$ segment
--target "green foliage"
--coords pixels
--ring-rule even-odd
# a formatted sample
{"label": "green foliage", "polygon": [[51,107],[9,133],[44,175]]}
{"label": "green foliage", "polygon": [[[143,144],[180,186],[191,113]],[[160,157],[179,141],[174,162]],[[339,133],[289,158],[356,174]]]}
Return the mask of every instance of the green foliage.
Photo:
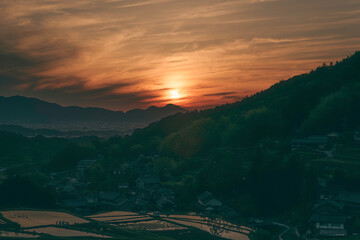
{"label": "green foliage", "polygon": [[176,175],[176,172],[175,172],[178,167],[178,163],[172,158],[166,157],[162,157],[154,160],[154,166],[163,179],[170,179],[172,176]]}
{"label": "green foliage", "polygon": [[95,158],[96,156],[96,150],[93,146],[89,145],[84,145],[73,143],[68,144],[65,148],[58,152],[56,154],[49,164],[50,169],[54,171],[62,171],[74,168],[77,165],[78,161],[89,158]]}
{"label": "green foliage", "polygon": [[165,155],[172,155],[184,157],[191,157],[202,154],[213,147],[217,145],[219,141],[219,133],[217,128],[217,124],[214,120],[207,118],[202,118],[189,125],[179,131],[173,133],[164,138],[160,145],[160,152]]}
{"label": "green foliage", "polygon": [[252,195],[256,204],[262,213],[270,215],[288,210],[300,201],[304,188],[304,182],[305,178],[304,173],[305,172],[303,163],[294,156],[270,155],[264,155],[262,161],[255,161],[253,164],[250,178],[252,189]]}
{"label": "green foliage", "polygon": [[0,132],[0,166],[11,166],[17,164],[22,164],[25,162],[29,164],[38,164],[46,161],[50,158],[66,144],[67,140],[54,138],[48,139],[41,136],[38,136],[34,138],[27,138],[20,135],[6,132]]}
{"label": "green foliage", "polygon": [[106,180],[108,175],[106,175],[106,173],[103,167],[100,163],[96,163],[95,165],[85,171],[85,179],[93,184],[95,188],[100,188],[100,187],[105,180]]}
{"label": "green foliage", "polygon": [[274,137],[281,136],[283,132],[284,121],[280,113],[276,111],[265,106],[262,106],[258,108],[251,109],[239,116],[237,121],[230,125],[225,134],[228,135],[224,138],[227,140],[226,144],[232,144],[236,143],[238,144],[247,145],[256,143],[260,140],[267,137]]}
{"label": "green foliage", "polygon": [[320,103],[311,111],[308,118],[303,122],[302,127],[305,131],[320,132],[328,132],[332,130],[342,130],[343,124],[347,124],[353,127],[357,127],[353,124],[357,124],[360,118],[360,83],[358,84],[351,84],[344,87],[340,89],[340,90],[321,99]]}
{"label": "green foliage", "polygon": [[35,184],[31,178],[27,177],[21,177],[17,176],[6,180],[0,185],[0,205],[2,208],[9,207],[26,207],[45,208],[49,208],[54,207],[55,203],[54,197],[50,191]]}
{"label": "green foliage", "polygon": [[275,237],[271,235],[271,233],[265,230],[260,230],[260,229],[254,232],[249,235],[250,240],[272,240],[276,239]]}
{"label": "green foliage", "polygon": [[351,227],[353,232],[359,232],[360,230],[360,217],[355,217],[352,222]]}
{"label": "green foliage", "polygon": [[235,198],[230,202],[233,204],[231,204],[238,212],[240,216],[247,217],[257,216],[258,214],[258,209],[254,202],[254,200],[250,194],[244,194]]}

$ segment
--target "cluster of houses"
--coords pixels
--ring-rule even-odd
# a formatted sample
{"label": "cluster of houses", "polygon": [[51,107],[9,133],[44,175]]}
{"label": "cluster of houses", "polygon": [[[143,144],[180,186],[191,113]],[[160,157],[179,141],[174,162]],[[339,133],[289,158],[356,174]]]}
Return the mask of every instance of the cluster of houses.
{"label": "cluster of houses", "polygon": [[76,174],[70,171],[51,174],[51,180],[47,185],[54,187],[63,198],[59,203],[60,206],[83,213],[85,213],[102,210],[122,210],[131,211],[154,210],[173,210],[177,207],[174,202],[174,193],[172,190],[162,187],[160,179],[153,167],[151,159],[157,156],[146,157],[142,155],[131,161],[122,163],[112,171],[112,179],[116,182],[113,188],[104,190],[95,190],[84,179],[86,171],[94,166],[99,161],[101,161],[101,156],[95,159],[87,159],[79,161],[76,170]]}
{"label": "cluster of houses", "polygon": [[328,137],[326,136],[307,136],[309,137],[301,138],[295,138],[291,140],[291,145],[293,150],[302,148],[311,149],[325,149],[326,146],[328,142]]}
{"label": "cluster of houses", "polygon": [[319,200],[312,208],[312,214],[308,222],[309,226],[308,235],[319,237],[345,237],[353,233],[354,229],[352,227],[356,219],[360,217],[360,193],[346,191],[339,188],[330,190],[325,188],[320,191]]}
{"label": "cluster of houses", "polygon": [[[112,177],[116,182],[113,188],[104,190],[95,190],[84,179],[87,170],[96,165],[98,161],[101,161],[102,155],[95,159],[87,159],[79,161],[76,169],[76,173],[70,171],[66,172],[51,173],[51,180],[46,185],[53,186],[62,198],[58,204],[64,208],[84,214],[98,211],[111,210],[134,211],[140,212],[151,211],[165,211],[167,212],[176,210],[175,195],[171,189],[162,186],[161,181],[152,164],[152,160],[159,156],[146,157],[142,155],[131,161],[123,162],[116,167],[112,169]],[[198,211],[210,214],[216,214],[230,219],[238,216],[237,212],[222,203],[219,199],[207,190],[197,196],[196,201]]]}
{"label": "cluster of houses", "polygon": [[326,135],[312,135],[305,137],[303,137],[293,138],[290,143],[292,148],[292,150],[302,149],[315,150],[323,150],[331,148],[333,144],[337,142],[341,136],[342,135],[336,132],[333,132]]}
{"label": "cluster of houses", "polygon": [[[313,135],[305,137],[299,137],[291,139],[290,143],[292,148],[292,150],[300,149],[319,150],[323,150],[330,147],[340,139],[342,135],[341,134],[336,132],[333,132],[326,135]],[[352,139],[356,142],[360,142],[360,130],[354,131]]]}

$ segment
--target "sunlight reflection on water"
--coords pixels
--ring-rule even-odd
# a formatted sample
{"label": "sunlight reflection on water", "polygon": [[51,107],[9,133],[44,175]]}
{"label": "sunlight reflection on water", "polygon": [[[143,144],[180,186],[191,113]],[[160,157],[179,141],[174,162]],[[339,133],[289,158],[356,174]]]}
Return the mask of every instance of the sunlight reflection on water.
{"label": "sunlight reflection on water", "polygon": [[[160,215],[159,218],[153,218],[153,213],[148,213],[148,215],[140,215],[130,212],[121,212],[117,211],[115,212],[110,212],[89,216],[88,217],[92,219],[109,223],[120,228],[123,228],[152,231],[167,231],[184,229],[184,227],[193,227],[203,231],[205,231],[213,235],[232,240],[249,240],[247,235],[252,229],[227,222],[219,218],[211,219],[207,217],[199,216],[194,214],[190,215]],[[174,224],[178,224],[177,228]]]}

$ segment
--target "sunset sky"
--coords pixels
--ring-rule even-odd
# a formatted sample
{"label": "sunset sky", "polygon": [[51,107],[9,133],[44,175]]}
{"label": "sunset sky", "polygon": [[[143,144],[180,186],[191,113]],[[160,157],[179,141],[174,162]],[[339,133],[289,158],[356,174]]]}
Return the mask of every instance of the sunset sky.
{"label": "sunset sky", "polygon": [[34,97],[64,105],[96,106],[119,110],[126,110],[134,108],[145,108],[152,105],[161,106],[171,103],[190,108],[201,108],[235,101],[244,96],[266,88],[276,82],[310,70],[325,62],[340,60],[360,49],[360,0],[57,0],[0,0],[0,96],[20,95]]}

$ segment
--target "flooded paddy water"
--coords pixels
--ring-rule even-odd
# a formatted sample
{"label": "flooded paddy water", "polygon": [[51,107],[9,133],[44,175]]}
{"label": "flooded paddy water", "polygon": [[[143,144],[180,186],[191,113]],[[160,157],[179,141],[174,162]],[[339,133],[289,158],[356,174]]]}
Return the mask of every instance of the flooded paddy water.
{"label": "flooded paddy water", "polygon": [[110,224],[117,227],[141,231],[166,231],[183,230],[188,228],[164,221],[156,220],[150,220],[148,221],[144,221],[131,223],[119,224]]}
{"label": "flooded paddy water", "polygon": [[196,228],[200,230],[205,231],[213,235],[228,239],[235,240],[247,240],[249,239],[247,235],[252,230],[249,228],[230,223],[219,218],[211,219],[211,218],[195,215],[171,215],[167,216],[162,214],[162,218],[168,221],[176,223],[187,226]]}
{"label": "flooded paddy water", "polygon": [[183,230],[192,227],[219,237],[234,240],[249,240],[247,235],[252,230],[249,228],[230,223],[218,218],[212,219],[196,215],[161,215],[158,217],[153,217],[153,214],[149,213],[148,215],[140,215],[135,213],[118,211],[116,212],[110,212],[88,216],[86,217],[99,221],[106,222],[114,226],[121,228],[146,231],[166,231]]}
{"label": "flooded paddy water", "polygon": [[30,233],[20,233],[8,231],[0,231],[0,237],[6,237],[29,238],[40,237],[39,233],[40,234],[46,234],[57,237],[84,237],[107,238],[111,238],[110,236],[102,235],[94,233],[90,233],[85,231],[70,229],[66,227],[76,224],[80,224],[89,223],[89,221],[80,217],[67,213],[63,212],[47,211],[39,211],[19,210],[14,211],[4,211],[0,212],[3,217],[11,221],[20,225],[22,230]]}
{"label": "flooded paddy water", "polygon": [[26,228],[39,226],[50,225],[71,225],[75,224],[88,223],[89,221],[73,215],[66,213],[62,212],[44,211],[30,211],[19,210],[15,211],[4,211],[0,212],[3,216],[5,218],[11,221],[19,224],[22,228]]}
{"label": "flooded paddy water", "polygon": [[102,235],[98,234],[81,231],[70,229],[55,227],[41,227],[43,228],[39,228],[31,229],[37,233],[43,233],[58,237],[87,237],[106,238],[113,238],[110,236]]}
{"label": "flooded paddy water", "polygon": [[39,235],[35,234],[27,233],[23,233],[7,231],[0,231],[0,237],[15,238],[36,238],[40,237]]}
{"label": "flooded paddy water", "polygon": [[113,238],[109,235],[82,231],[81,225],[77,225],[77,229],[73,229],[71,225],[89,223],[93,221],[101,222],[120,229],[125,229],[138,231],[171,232],[175,234],[183,232],[192,232],[195,230],[199,230],[205,234],[210,234],[216,237],[233,240],[249,240],[248,235],[252,229],[225,221],[219,218],[211,218],[194,214],[170,215],[161,215],[157,213],[140,214],[132,212],[118,211],[114,211],[87,216],[83,218],[69,213],[52,211],[40,211],[19,210],[15,211],[4,211],[0,212],[5,218],[12,222],[19,224],[24,233],[19,233],[8,231],[4,231],[0,232],[0,237],[7,237],[30,238],[39,237],[42,233],[56,237],[83,237],[106,238]]}

